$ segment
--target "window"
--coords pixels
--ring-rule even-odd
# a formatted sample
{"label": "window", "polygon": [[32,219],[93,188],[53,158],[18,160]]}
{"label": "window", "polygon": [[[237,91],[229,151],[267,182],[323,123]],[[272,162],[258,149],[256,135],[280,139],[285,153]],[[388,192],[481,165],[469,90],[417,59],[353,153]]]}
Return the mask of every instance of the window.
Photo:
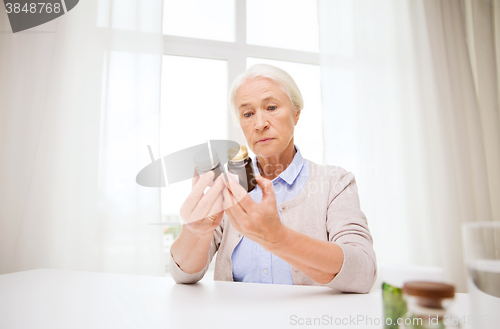
{"label": "window", "polygon": [[235,40],[235,0],[213,0],[209,1],[203,0],[164,0],[164,7],[163,34],[192,38],[196,38],[232,42]]}
{"label": "window", "polygon": [[[163,155],[204,142],[208,139],[230,139],[245,145],[244,137],[230,116],[227,106],[227,93],[232,81],[249,66],[255,63],[268,63],[282,68],[292,75],[304,96],[305,106],[295,132],[295,142],[300,148],[305,157],[318,163],[323,163],[322,111],[320,82],[317,2],[307,0],[211,0],[164,0],[164,56],[162,77],[161,150]],[[190,181],[162,189],[162,219],[174,226],[179,223],[178,210],[191,188]],[[180,230],[172,228],[166,232],[166,250]]]}

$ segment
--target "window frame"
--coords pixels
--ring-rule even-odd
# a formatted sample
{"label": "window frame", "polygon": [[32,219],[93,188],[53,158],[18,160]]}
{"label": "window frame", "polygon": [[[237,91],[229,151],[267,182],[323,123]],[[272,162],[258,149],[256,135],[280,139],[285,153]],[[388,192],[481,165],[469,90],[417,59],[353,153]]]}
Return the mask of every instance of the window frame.
{"label": "window frame", "polygon": [[[169,35],[163,34],[163,55],[167,55],[202,58],[208,59],[223,60],[227,62],[227,70],[228,92],[232,83],[238,75],[246,70],[246,61],[247,57],[251,57],[307,64],[320,65],[320,57],[319,53],[310,52],[254,45],[247,44],[246,37],[247,33],[246,14],[246,0],[235,0],[235,42],[229,42]],[[227,115],[227,138],[231,140],[242,142],[242,134],[232,121],[231,117]]]}

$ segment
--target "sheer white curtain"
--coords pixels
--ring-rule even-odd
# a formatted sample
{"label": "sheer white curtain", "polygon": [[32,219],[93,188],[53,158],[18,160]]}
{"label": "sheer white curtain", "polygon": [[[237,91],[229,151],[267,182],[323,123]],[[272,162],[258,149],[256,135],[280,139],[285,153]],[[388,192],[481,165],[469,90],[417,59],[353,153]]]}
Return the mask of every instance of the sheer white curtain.
{"label": "sheer white curtain", "polygon": [[162,48],[162,0],[84,0],[65,15],[51,22],[30,30],[12,34],[5,11],[0,10],[0,74],[2,86],[0,92],[0,273],[41,268],[65,269],[155,275],[162,275],[165,270],[161,229],[147,224],[160,221],[160,206],[159,189],[137,186],[135,178],[140,169],[151,162],[147,147],[151,143],[158,157],[159,137],[160,81]]}
{"label": "sheer white curtain", "polygon": [[[499,198],[499,120],[496,94],[496,77],[489,82],[495,84],[481,95],[477,95],[467,45],[463,1],[387,0],[372,0],[340,1],[319,0],[320,46],[325,138],[325,158],[327,163],[344,166],[356,174],[359,187],[362,208],[366,213],[373,236],[379,264],[410,264],[443,267],[445,279],[456,284],[458,291],[465,291],[465,271],[462,261],[461,222],[499,219],[500,213],[491,207]],[[494,72],[496,67],[494,54],[486,65]],[[485,104],[478,96],[490,98]],[[493,40],[485,40],[483,34],[482,41],[493,44]]]}

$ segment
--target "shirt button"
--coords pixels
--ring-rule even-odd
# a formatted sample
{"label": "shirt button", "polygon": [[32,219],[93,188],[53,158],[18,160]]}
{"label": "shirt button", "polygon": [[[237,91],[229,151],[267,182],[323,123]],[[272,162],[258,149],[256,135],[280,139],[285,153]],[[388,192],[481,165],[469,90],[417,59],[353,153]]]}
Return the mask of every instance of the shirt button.
{"label": "shirt button", "polygon": [[267,274],[268,272],[267,268],[266,270],[265,268],[264,273]]}

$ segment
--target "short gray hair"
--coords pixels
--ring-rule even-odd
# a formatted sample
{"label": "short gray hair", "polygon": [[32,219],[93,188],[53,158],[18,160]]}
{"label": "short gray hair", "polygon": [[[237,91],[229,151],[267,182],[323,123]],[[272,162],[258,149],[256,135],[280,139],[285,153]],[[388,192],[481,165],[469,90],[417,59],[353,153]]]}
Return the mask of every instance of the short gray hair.
{"label": "short gray hair", "polygon": [[235,101],[236,93],[241,85],[250,80],[258,78],[266,78],[271,80],[281,86],[286,94],[287,94],[292,104],[296,110],[302,110],[304,106],[302,95],[297,85],[291,76],[284,70],[275,66],[264,64],[256,64],[253,65],[237,77],[233,83],[229,95],[229,104],[230,110],[233,115],[233,118],[238,119],[238,112],[236,108]]}

